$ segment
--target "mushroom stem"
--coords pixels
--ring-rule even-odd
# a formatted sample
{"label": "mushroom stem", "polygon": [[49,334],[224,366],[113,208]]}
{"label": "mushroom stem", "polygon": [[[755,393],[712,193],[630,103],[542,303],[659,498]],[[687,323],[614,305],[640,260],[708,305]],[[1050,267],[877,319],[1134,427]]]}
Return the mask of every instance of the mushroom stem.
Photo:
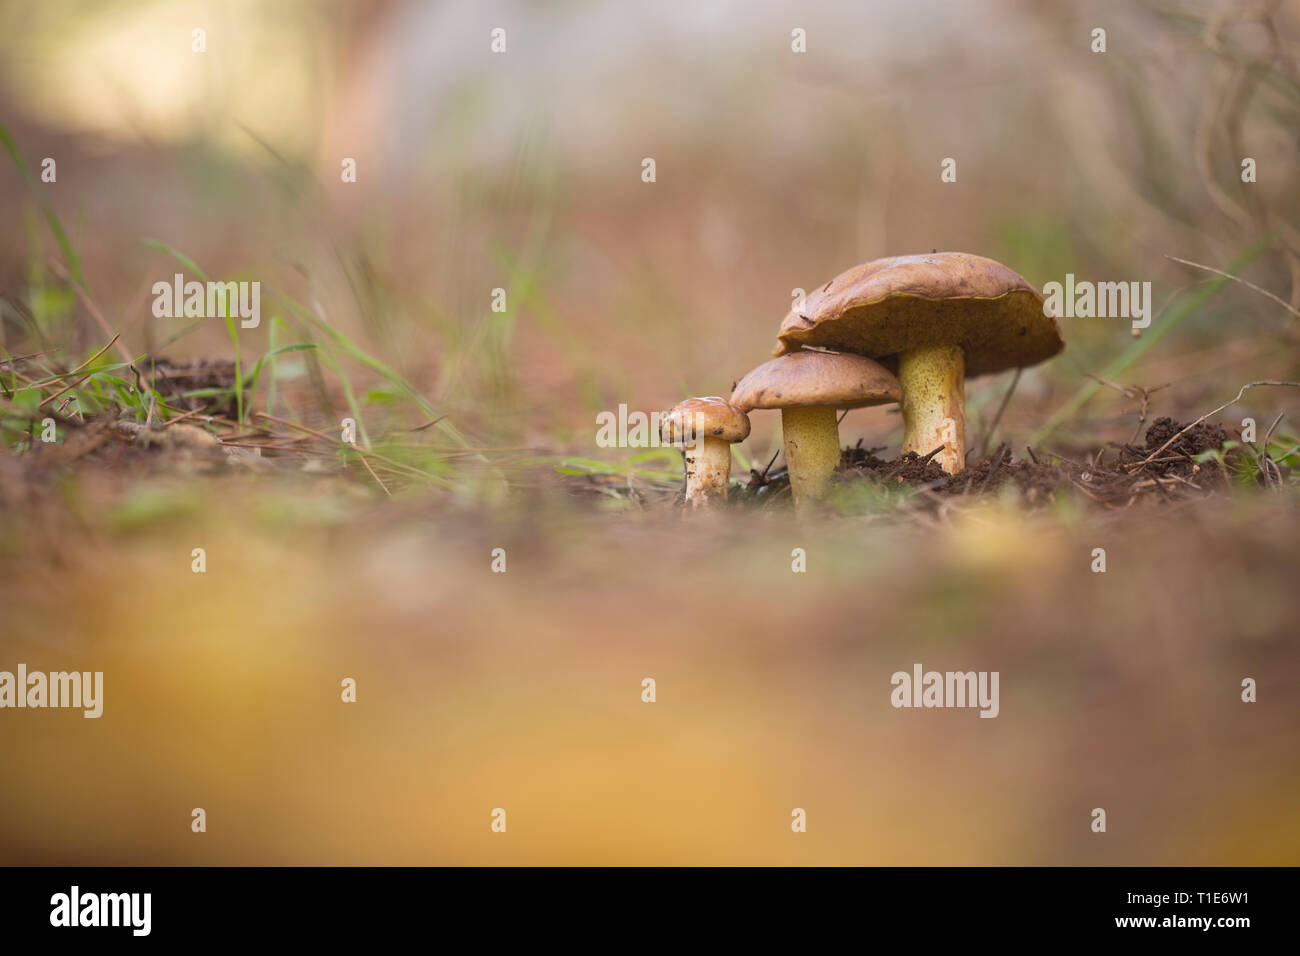
{"label": "mushroom stem", "polygon": [[955,474],[964,469],[965,450],[964,439],[964,354],[959,346],[935,346],[915,349],[899,353],[898,376],[902,394],[901,408],[904,422],[902,453],[913,452],[923,457],[943,445],[935,459],[946,473]]}
{"label": "mushroom stem", "polygon": [[694,442],[687,442],[683,447],[686,469],[686,503],[693,507],[707,507],[716,499],[726,499],[728,490],[731,465],[731,454],[730,441],[712,436],[704,436]]}
{"label": "mushroom stem", "polygon": [[806,501],[819,500],[825,496],[829,480],[840,460],[836,409],[831,406],[807,406],[782,408],[782,423],[785,455],[795,506],[799,509]]}

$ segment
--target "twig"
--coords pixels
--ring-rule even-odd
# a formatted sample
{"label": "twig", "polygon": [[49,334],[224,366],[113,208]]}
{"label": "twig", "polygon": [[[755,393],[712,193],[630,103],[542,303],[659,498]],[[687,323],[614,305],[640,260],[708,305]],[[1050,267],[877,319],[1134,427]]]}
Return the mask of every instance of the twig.
{"label": "twig", "polygon": [[124,345],[120,341],[120,334],[115,332],[83,289],[79,283],[73,280],[63,265],[55,259],[50,259],[49,263],[53,271],[73,288],[87,310],[99,325],[106,335],[110,336],[117,345],[118,350],[124,362],[131,364],[133,360],[131,355]]}
{"label": "twig", "polygon": [[191,410],[162,424],[161,428],[165,428],[201,412],[207,406],[203,406]]}
{"label": "twig", "polygon": [[1266,486],[1273,478],[1272,472],[1276,467],[1278,481],[1281,482],[1281,471],[1275,464],[1268,453],[1268,448],[1273,432],[1284,416],[1285,412],[1280,412],[1270,426],[1262,442],[1262,450],[1259,455],[1262,460],[1264,477]]}
{"label": "twig", "polygon": [[1166,254],[1167,258],[1185,265],[1200,269],[1242,284],[1274,301],[1293,315],[1300,317],[1300,311],[1287,302],[1276,295],[1261,287],[1241,278],[1211,267]]}
{"label": "twig", "polygon": [[[369,470],[374,474],[367,459],[368,455],[388,465],[394,470],[406,472],[425,480],[430,480],[432,476],[414,467],[389,458],[372,450],[364,451],[348,444],[347,447],[358,455]],[[314,436],[336,447],[345,444],[321,432],[259,411],[254,413],[254,417],[262,417]]]}
{"label": "twig", "polygon": [[420,432],[425,430],[440,422],[446,418],[446,414],[437,417],[421,425],[408,429],[412,432]]}
{"label": "twig", "polygon": [[50,395],[40,402],[40,407],[43,407],[57,398],[88,380],[94,373],[92,372],[83,376],[79,379],[67,385],[62,389],[57,392]]}
{"label": "twig", "polygon": [[1148,412],[1150,396],[1157,391],[1170,387],[1170,382],[1150,388],[1139,386],[1122,386],[1104,379],[1091,373],[1084,373],[1087,377],[1091,378],[1104,386],[1114,389],[1130,399],[1141,398],[1141,407],[1137,425],[1129,443],[1136,441],[1140,434]]}
{"label": "twig", "polygon": [[364,466],[388,497],[392,497],[391,493],[384,483],[375,472],[364,455],[358,454]]}
{"label": "twig", "polygon": [[992,422],[985,432],[981,445],[981,454],[987,457],[987,447],[1000,422],[1003,414],[1019,382],[1023,369],[1017,366],[1011,382],[996,412]]}
{"label": "twig", "polygon": [[52,348],[42,351],[13,357],[6,359],[0,360],[0,367],[8,366],[12,369],[15,363],[24,362],[47,355],[60,350]]}
{"label": "twig", "polygon": [[1274,420],[1267,431],[1263,441],[1263,447],[1266,451],[1273,432],[1284,416],[1285,412],[1280,412]]}
{"label": "twig", "polygon": [[[1000,466],[1004,457],[1009,455],[1010,451],[1009,447],[1004,443],[998,447],[998,451],[983,480],[978,490],[977,494],[982,494],[996,468]],[[969,490],[969,483],[967,487]]]}
{"label": "twig", "polygon": [[1114,507],[1107,502],[1104,502],[1076,480],[1072,477],[1067,476],[1067,479],[1081,492],[1094,501],[1107,507]]}
{"label": "twig", "polygon": [[1300,388],[1300,382],[1274,381],[1256,381],[1242,386],[1236,397],[1230,401],[1207,413],[1177,432],[1145,459],[1130,468],[1130,472],[1149,463],[1183,435],[1212,416],[1221,412],[1239,401],[1250,388],[1261,386],[1294,387]]}
{"label": "twig", "polygon": [[115,335],[106,345],[76,368],[68,371],[51,376],[43,381],[42,384],[51,383],[54,381],[76,375],[83,371],[88,366],[97,359],[115,343],[120,336]]}
{"label": "twig", "polygon": [[264,412],[254,412],[254,417],[261,417],[288,427],[314,436],[332,445],[337,445],[342,443],[326,434],[296,423],[276,417]]}
{"label": "twig", "polygon": [[[64,378],[78,374],[103,354],[118,341],[119,336],[114,334],[109,342],[101,349],[76,368],[54,377],[54,379]],[[57,392],[49,396],[40,403],[41,407],[70,390],[75,388],[94,374],[93,371]]]}

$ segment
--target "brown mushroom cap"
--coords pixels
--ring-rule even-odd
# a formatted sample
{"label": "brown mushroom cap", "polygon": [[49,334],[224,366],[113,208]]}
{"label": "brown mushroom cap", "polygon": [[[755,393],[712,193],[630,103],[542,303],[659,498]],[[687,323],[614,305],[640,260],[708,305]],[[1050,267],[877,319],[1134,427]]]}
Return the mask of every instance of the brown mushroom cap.
{"label": "brown mushroom cap", "polygon": [[1058,354],[1065,346],[1056,320],[1043,312],[1043,296],[1018,274],[993,260],[965,253],[946,252],[885,258],[851,268],[806,297],[802,314],[792,311],[782,320],[775,356],[794,352],[805,346],[817,346],[882,359],[914,348],[958,344],[964,351],[966,377],[1036,364]]}
{"label": "brown mushroom cap", "polygon": [[749,372],[737,384],[731,396],[731,404],[741,410],[820,406],[848,409],[900,401],[900,385],[894,374],[873,360],[857,354],[811,351],[799,351],[770,360]]}
{"label": "brown mushroom cap", "polygon": [[687,399],[681,402],[663,416],[660,425],[661,437],[670,444],[692,437],[692,429],[697,429],[695,437],[715,437],[732,443],[743,441],[750,434],[750,422],[745,412],[734,407],[720,396]]}

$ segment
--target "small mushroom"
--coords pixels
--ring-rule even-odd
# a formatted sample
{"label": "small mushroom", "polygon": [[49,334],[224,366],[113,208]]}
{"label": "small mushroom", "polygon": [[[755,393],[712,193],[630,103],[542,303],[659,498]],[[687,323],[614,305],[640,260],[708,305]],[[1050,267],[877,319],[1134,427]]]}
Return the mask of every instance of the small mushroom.
{"label": "small mushroom", "polygon": [[1017,273],[991,259],[964,253],[947,252],[886,258],[854,267],[807,296],[801,312],[790,312],[782,322],[776,356],[794,353],[807,346],[834,349],[896,363],[901,390],[904,425],[903,451],[925,455],[942,446],[936,461],[950,474],[964,469],[964,379],[1036,364],[1058,354],[1065,346],[1055,319],[1045,314],[1042,295]]}
{"label": "small mushroom", "polygon": [[859,355],[816,351],[798,351],[769,361],[749,372],[735,385],[730,404],[741,410],[780,408],[781,412],[785,456],[796,508],[825,496],[829,480],[840,460],[837,410],[899,402],[900,392],[899,380],[881,364]]}
{"label": "small mushroom", "polygon": [[683,445],[686,473],[686,503],[692,507],[709,507],[715,500],[727,498],[731,465],[731,444],[745,439],[750,433],[750,422],[745,412],[734,407],[723,398],[714,396],[684,400],[662,416],[660,428],[661,436],[667,443]]}

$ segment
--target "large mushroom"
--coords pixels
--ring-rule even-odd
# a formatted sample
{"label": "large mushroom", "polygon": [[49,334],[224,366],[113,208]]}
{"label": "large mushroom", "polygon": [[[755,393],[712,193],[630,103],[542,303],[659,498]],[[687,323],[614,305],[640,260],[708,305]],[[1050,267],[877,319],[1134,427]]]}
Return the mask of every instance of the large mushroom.
{"label": "large mushroom", "polygon": [[1065,346],[1055,319],[1045,314],[1042,295],[1020,275],[991,259],[964,253],[946,252],[879,259],[847,270],[807,297],[803,309],[789,313],[782,322],[775,355],[794,353],[808,345],[864,355],[897,366],[904,426],[902,451],[925,455],[943,446],[936,459],[949,474],[963,470],[965,462],[964,379],[1036,364],[1058,354]]}
{"label": "large mushroom", "polygon": [[693,507],[707,507],[716,500],[727,498],[730,475],[732,443],[742,441],[750,434],[750,423],[746,413],[734,407],[720,396],[685,399],[662,416],[660,424],[661,439],[671,444],[682,444],[685,461],[686,481],[685,503]]}
{"label": "large mushroom", "polygon": [[828,482],[840,460],[837,411],[900,401],[900,385],[896,377],[882,365],[861,355],[818,351],[799,351],[770,360],[745,375],[736,385],[731,396],[731,406],[743,410],[780,408],[781,412],[785,457],[796,507],[825,496]]}

